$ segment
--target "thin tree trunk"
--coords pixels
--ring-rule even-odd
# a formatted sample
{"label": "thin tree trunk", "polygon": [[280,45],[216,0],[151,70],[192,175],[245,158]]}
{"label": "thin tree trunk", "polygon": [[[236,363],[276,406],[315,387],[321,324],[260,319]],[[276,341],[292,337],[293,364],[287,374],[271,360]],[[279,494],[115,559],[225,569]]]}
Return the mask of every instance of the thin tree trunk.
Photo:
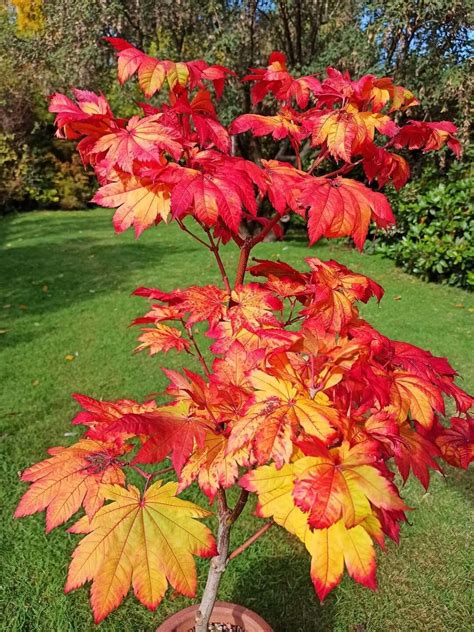
{"label": "thin tree trunk", "polygon": [[209,622],[216,599],[221,578],[226,568],[228,558],[231,524],[230,517],[230,513],[226,502],[224,489],[218,493],[218,519],[219,521],[217,539],[217,544],[218,554],[212,558],[205,588],[196,618],[195,632],[208,632]]}

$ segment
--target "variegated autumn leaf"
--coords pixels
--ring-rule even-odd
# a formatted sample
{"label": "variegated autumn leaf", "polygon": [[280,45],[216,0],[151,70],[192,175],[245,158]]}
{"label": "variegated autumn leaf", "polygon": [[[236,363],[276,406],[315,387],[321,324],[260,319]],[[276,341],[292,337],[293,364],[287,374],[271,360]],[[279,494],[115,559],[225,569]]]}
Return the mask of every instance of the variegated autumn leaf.
{"label": "variegated autumn leaf", "polygon": [[205,61],[199,60],[188,62],[175,62],[167,60],[159,60],[149,56],[139,50],[123,39],[111,37],[104,37],[118,52],[118,77],[121,84],[138,72],[139,85],[147,98],[151,98],[162,87],[165,77],[171,90],[188,85],[192,89],[198,85],[202,85],[203,80],[212,81],[218,98],[222,95],[225,78],[236,73],[221,65],[213,65],[209,66]]}
{"label": "variegated autumn leaf", "polygon": [[105,130],[113,117],[109,104],[103,95],[98,95],[90,91],[80,90],[74,89],[73,93],[76,99],[77,104],[64,94],[56,93],[50,96],[49,111],[56,114],[55,120],[55,124],[58,128],[56,134],[59,137],[72,138],[77,138],[80,132],[81,124],[87,124],[87,120],[92,116],[96,117],[95,121],[97,126],[101,128],[101,120],[104,124],[101,131]]}
{"label": "variegated autumn leaf", "polygon": [[[97,439],[102,442],[113,439],[108,433],[111,426],[121,418],[124,414],[131,413],[138,414],[152,411],[157,408],[154,400],[147,401],[142,404],[132,400],[125,400],[109,401],[99,400],[77,393],[73,393],[73,398],[84,408],[72,419],[72,424],[77,425],[79,424],[88,426],[85,436],[92,439]],[[124,434],[120,438],[124,440]]]}
{"label": "variegated autumn leaf", "polygon": [[399,496],[395,487],[374,464],[376,455],[376,443],[367,441],[351,447],[345,441],[340,448],[334,448],[325,456],[311,456],[300,459],[294,463],[295,483],[293,494],[295,502],[302,510],[309,513],[308,523],[312,527],[320,529],[329,527],[342,519],[347,529],[356,526],[373,513],[371,505],[392,511],[404,511],[408,508]]}
{"label": "variegated autumn leaf", "polygon": [[257,369],[250,374],[249,379],[254,391],[255,402],[248,410],[242,418],[232,424],[227,450],[231,453],[248,446],[252,446],[257,462],[262,464],[273,458],[278,467],[289,461],[294,449],[293,443],[302,431],[319,439],[323,444],[329,443],[336,433],[334,427],[338,420],[338,413],[331,405],[326,395],[320,393],[314,399],[287,379],[279,378]]}
{"label": "variegated autumn leaf", "polygon": [[338,177],[333,179],[322,177],[306,179],[302,196],[302,204],[308,208],[308,232],[311,244],[315,243],[322,236],[333,238],[337,237],[352,236],[358,249],[362,250],[372,218],[378,227],[385,228],[394,223],[395,219],[388,201],[383,194],[373,191],[360,182],[350,179]]}
{"label": "variegated autumn leaf", "polygon": [[456,417],[451,418],[449,427],[440,427],[436,429],[436,437],[435,441],[441,452],[442,458],[448,463],[456,467],[460,467],[466,469],[474,459],[474,419],[467,414],[466,418]]}
{"label": "variegated autumn leaf", "polygon": [[286,330],[279,326],[264,325],[257,328],[253,327],[251,328],[242,327],[236,330],[229,321],[221,321],[214,327],[208,330],[207,335],[215,340],[210,348],[213,353],[219,354],[224,353],[228,350],[236,339],[249,351],[255,351],[262,348],[268,351],[277,349],[281,350],[285,350],[291,347],[299,338],[298,333]]}
{"label": "variegated autumn leaf", "polygon": [[319,80],[312,76],[306,76],[297,78],[293,78],[287,70],[286,61],[286,57],[283,53],[275,51],[270,55],[266,69],[258,69],[252,68],[251,73],[243,78],[244,81],[252,81],[254,84],[251,89],[251,95],[253,104],[257,104],[264,98],[267,93],[272,93],[277,100],[289,103],[293,97],[300,108],[307,107],[311,94],[315,92],[320,88],[320,84]]}
{"label": "variegated autumn leaf", "polygon": [[384,148],[378,147],[374,144],[368,144],[363,151],[363,157],[362,166],[369,182],[376,180],[380,188],[382,187],[390,180],[398,191],[405,185],[410,175],[410,168],[408,162],[401,156],[388,151]]}
{"label": "variegated autumn leaf", "polygon": [[179,97],[174,105],[173,109],[176,113],[189,115],[194,125],[201,148],[207,148],[212,143],[218,149],[227,154],[230,149],[230,137],[226,129],[219,121],[209,91],[200,89],[190,102],[187,95],[184,91]]}
{"label": "variegated autumn leaf", "polygon": [[89,151],[89,155],[96,155],[99,160],[111,170],[116,167],[131,174],[134,160],[146,163],[159,162],[160,152],[166,151],[177,161],[183,150],[179,135],[177,131],[163,125],[160,119],[161,115],[145,117],[141,119],[137,116],[131,117],[124,129],[119,127],[100,137]]}
{"label": "variegated autumn leaf", "polygon": [[378,78],[372,75],[365,75],[356,82],[354,82],[356,89],[356,95],[353,99],[359,106],[363,106],[370,102],[371,109],[375,112],[380,112],[391,99],[390,113],[400,109],[403,110],[418,105],[419,101],[414,96],[412,92],[402,86],[394,85],[392,79],[388,77]]}
{"label": "variegated autumn leaf", "polygon": [[194,286],[178,291],[175,303],[181,310],[190,314],[185,324],[190,327],[199,322],[208,321],[211,326],[223,318],[226,312],[226,308],[229,301],[229,296],[226,291],[214,285],[208,285],[204,286]]}
{"label": "variegated autumn leaf", "polygon": [[289,108],[282,108],[279,113],[273,116],[267,116],[256,114],[244,114],[234,119],[230,126],[229,131],[232,134],[239,134],[250,130],[255,137],[271,135],[274,140],[281,140],[288,137],[292,143],[298,143],[305,135],[298,121],[298,114]]}
{"label": "variegated autumn leaf", "polygon": [[206,430],[212,428],[213,424],[208,414],[199,409],[189,397],[169,405],[161,406],[148,413],[140,414],[126,414],[108,429],[112,437],[116,433],[123,434],[144,435],[143,444],[133,459],[134,463],[159,463],[171,453],[173,466],[179,475],[183,466],[195,448],[203,447]]}
{"label": "variegated autumn leaf", "polygon": [[369,516],[357,526],[347,529],[342,519],[326,529],[311,529],[308,523],[308,515],[295,505],[292,494],[294,477],[294,464],[288,464],[278,471],[274,465],[260,467],[246,474],[239,482],[245,489],[258,494],[257,514],[264,518],[272,518],[275,522],[300,539],[305,545],[312,558],[311,567],[311,578],[319,598],[322,602],[329,592],[341,581],[345,564],[350,576],[360,583],[372,589],[376,588],[375,567],[375,552],[370,534],[383,544],[383,535],[380,528],[380,523],[374,515]]}
{"label": "variegated autumn leaf", "polygon": [[137,598],[150,609],[155,609],[161,601],[169,584],[177,591],[189,597],[196,596],[196,570],[193,555],[210,556],[216,554],[216,545],[210,530],[195,519],[210,516],[209,512],[194,504],[176,497],[177,484],[158,481],[146,490],[142,496],[137,488],[131,485],[127,488],[116,485],[104,485],[101,490],[105,498],[112,501],[100,509],[90,521],[85,515],[69,530],[74,533],[86,534],[75,549],[69,569],[65,592],[73,590],[92,580],[91,599],[95,622],[99,623],[119,605],[132,586]]}
{"label": "variegated autumn leaf", "polygon": [[366,129],[362,122],[357,119],[353,113],[349,112],[343,109],[327,112],[319,112],[314,116],[310,113],[306,121],[306,128],[311,131],[312,135],[311,141],[313,146],[319,146],[326,143],[329,153],[336,159],[341,159],[346,162],[350,163],[352,155],[352,147],[355,142],[360,143],[366,140]]}
{"label": "variegated autumn leaf", "polygon": [[124,176],[120,180],[107,184],[99,189],[91,200],[99,205],[110,208],[117,208],[113,220],[114,227],[117,232],[123,232],[133,224],[137,238],[147,228],[162,220],[166,221],[169,217],[171,208],[171,190],[168,184],[162,183],[156,183],[146,178],[139,178],[135,176],[128,177]]}
{"label": "variegated autumn leaf", "polygon": [[352,528],[347,528],[342,519],[326,529],[318,529],[311,532],[305,537],[305,545],[312,556],[311,567],[311,578],[318,596],[322,602],[328,594],[341,580],[345,564],[348,573],[354,580],[373,590],[377,589],[376,573],[376,556],[372,540],[369,534],[369,529],[372,523],[381,535],[380,523],[377,518],[371,515],[360,524]]}
{"label": "variegated autumn leaf", "polygon": [[399,436],[394,438],[392,442],[392,448],[395,462],[403,480],[406,481],[411,469],[413,475],[417,477],[425,488],[428,489],[430,477],[429,469],[441,471],[440,467],[434,459],[440,455],[437,445],[411,428],[410,424],[407,422],[399,425]]}
{"label": "variegated autumn leaf", "polygon": [[242,217],[242,201],[236,188],[231,180],[224,178],[222,174],[216,175],[211,173],[207,174],[192,168],[176,166],[169,170],[171,176],[170,181],[174,183],[172,194],[172,208],[174,217],[181,218],[187,214],[192,214],[202,223],[207,226],[214,226],[220,216],[230,230],[237,231]]}
{"label": "variegated autumn leaf", "polygon": [[142,335],[137,339],[141,344],[136,347],[136,352],[148,349],[151,356],[159,352],[166,352],[172,349],[179,351],[188,350],[190,345],[187,339],[182,337],[182,332],[176,328],[165,325],[161,323],[157,323],[154,328],[142,328]]}
{"label": "variegated autumn leaf", "polygon": [[383,295],[383,288],[367,276],[354,273],[344,266],[334,261],[324,261],[314,257],[305,259],[313,273],[306,276],[306,288],[296,296],[305,304],[304,314],[324,321],[325,330],[332,332],[340,333],[356,314],[357,310],[354,305],[357,300],[366,303],[374,296],[379,302]]}
{"label": "variegated autumn leaf", "polygon": [[251,330],[262,325],[277,325],[278,321],[272,312],[282,310],[283,304],[276,296],[261,285],[257,283],[248,283],[248,284],[236,286],[232,291],[231,296],[231,306],[226,313],[235,331],[241,327],[245,327]]}
{"label": "variegated autumn leaf", "polygon": [[410,413],[411,418],[419,423],[426,428],[431,428],[435,418],[435,412],[443,414],[445,409],[443,398],[439,388],[420,376],[414,375],[404,371],[395,371],[393,374],[393,381],[390,394],[392,403],[396,410],[400,422],[403,422]]}
{"label": "variegated autumn leaf", "polygon": [[123,464],[117,458],[128,451],[129,447],[87,439],[82,439],[69,447],[56,447],[48,450],[50,457],[26,469],[21,476],[21,480],[31,484],[16,508],[15,517],[22,517],[46,510],[46,533],[64,523],[83,505],[88,517],[92,518],[104,502],[103,484],[123,484],[125,478],[121,468]]}
{"label": "variegated autumn leaf", "polygon": [[212,502],[220,486],[227,489],[234,484],[239,475],[239,466],[247,466],[251,463],[248,451],[244,448],[232,454],[227,454],[227,439],[224,434],[208,431],[205,438],[203,447],[195,450],[181,471],[179,482],[179,492],[188,487],[193,481],[197,480],[199,486]]}
{"label": "variegated autumn leaf", "polygon": [[301,194],[306,176],[303,172],[295,168],[291,164],[274,160],[262,160],[267,188],[267,195],[270,202],[280,215],[290,209],[301,214],[302,210],[301,201]]}
{"label": "variegated autumn leaf", "polygon": [[247,349],[242,343],[236,340],[231,345],[222,358],[215,358],[212,367],[213,371],[210,377],[211,381],[217,385],[225,388],[229,385],[241,388],[245,390],[250,389],[251,384],[248,376],[248,372],[255,368],[263,359],[265,355],[264,349],[251,350]]}
{"label": "variegated autumn leaf", "polygon": [[423,152],[435,151],[440,149],[446,144],[458,158],[461,153],[461,145],[459,141],[455,136],[457,132],[457,128],[451,121],[443,121],[431,122],[411,120],[400,129],[393,142],[395,148],[408,147],[408,149],[423,149]]}

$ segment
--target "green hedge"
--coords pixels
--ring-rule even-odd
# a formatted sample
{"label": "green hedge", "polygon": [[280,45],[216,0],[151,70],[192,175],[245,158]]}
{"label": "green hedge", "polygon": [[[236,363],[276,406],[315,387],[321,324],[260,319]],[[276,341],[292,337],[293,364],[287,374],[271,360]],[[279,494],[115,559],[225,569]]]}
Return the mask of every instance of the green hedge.
{"label": "green hedge", "polygon": [[474,175],[471,161],[466,156],[463,163],[454,163],[443,176],[431,166],[426,169],[400,192],[393,196],[392,203],[397,220],[396,228],[377,234],[372,249],[392,259],[405,270],[426,280],[446,283],[474,290],[474,217],[472,201],[474,186]]}

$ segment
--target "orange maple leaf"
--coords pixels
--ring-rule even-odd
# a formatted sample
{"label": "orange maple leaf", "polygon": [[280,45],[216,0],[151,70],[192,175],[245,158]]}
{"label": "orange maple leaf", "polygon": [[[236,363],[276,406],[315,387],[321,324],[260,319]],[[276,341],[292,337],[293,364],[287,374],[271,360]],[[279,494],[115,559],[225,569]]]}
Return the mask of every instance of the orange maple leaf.
{"label": "orange maple leaf", "polygon": [[125,171],[131,173],[134,159],[142,162],[155,163],[161,151],[168,151],[176,161],[181,156],[182,148],[178,131],[165,126],[160,122],[161,114],[158,115],[150,116],[141,119],[137,116],[132,116],[125,128],[118,128],[107,133],[100,137],[89,151],[91,155],[99,154],[99,159],[105,163],[111,169],[116,166]]}
{"label": "orange maple leaf", "polygon": [[65,522],[83,505],[87,515],[91,519],[104,502],[103,484],[122,484],[125,479],[120,462],[117,458],[129,450],[129,447],[120,447],[113,443],[108,443],[87,439],[83,439],[68,447],[54,447],[47,451],[52,456],[28,468],[21,474],[21,481],[33,483],[20,500],[15,512],[15,517],[22,517],[46,510],[46,533]]}
{"label": "orange maple leaf", "polygon": [[420,376],[414,375],[404,371],[395,371],[393,374],[393,382],[391,390],[391,397],[393,405],[396,409],[398,416],[400,422],[405,421],[409,412],[412,419],[415,420],[425,427],[430,428],[433,424],[435,416],[435,412],[444,413],[444,402],[441,393],[437,387]]}
{"label": "orange maple leaf", "polygon": [[288,464],[278,471],[274,465],[263,466],[246,474],[239,482],[248,491],[256,492],[258,496],[257,514],[263,518],[271,517],[275,522],[300,539],[305,545],[312,558],[311,567],[311,578],[321,602],[341,580],[345,564],[350,576],[360,583],[372,589],[376,589],[375,566],[375,553],[371,537],[375,537],[379,543],[384,543],[378,519],[374,515],[370,515],[356,527],[347,528],[342,519],[328,528],[312,530],[308,524],[308,515],[295,505],[292,495],[294,480],[294,464]]}
{"label": "orange maple leaf", "polygon": [[234,484],[239,474],[239,466],[248,466],[250,461],[247,449],[242,449],[232,454],[227,454],[227,438],[222,434],[208,431],[205,438],[203,447],[195,450],[185,465],[180,475],[179,491],[183,490],[196,480],[202,490],[212,502],[219,487],[228,488]]}
{"label": "orange maple leaf", "polygon": [[341,447],[332,449],[326,457],[305,457],[295,462],[294,469],[296,480],[293,492],[295,503],[303,510],[309,513],[309,525],[316,528],[327,528],[342,519],[347,528],[354,527],[372,514],[372,505],[393,511],[403,511],[408,508],[398,495],[394,486],[373,464],[375,460],[374,443],[367,441],[350,448],[346,441]]}
{"label": "orange maple leaf", "polygon": [[384,195],[373,191],[360,182],[350,179],[338,177],[334,179],[322,177],[308,179],[305,184],[302,201],[305,206],[309,207],[308,216],[308,230],[311,244],[313,244],[322,236],[334,238],[335,237],[352,236],[357,247],[361,250],[367,235],[370,220],[374,219],[379,227],[385,228],[394,223],[394,217],[389,203]]}
{"label": "orange maple leaf", "polygon": [[121,232],[133,225],[137,238],[147,228],[162,220],[167,220],[170,214],[171,206],[171,188],[166,183],[155,183],[150,179],[133,176],[122,176],[118,181],[112,182],[100,188],[95,194],[92,201],[102,206],[117,209],[113,219],[114,227],[117,232]]}
{"label": "orange maple leaf", "polygon": [[325,444],[335,436],[334,424],[338,421],[338,412],[331,407],[327,396],[322,393],[313,398],[302,388],[287,380],[270,375],[266,371],[256,370],[248,376],[255,393],[255,402],[241,419],[232,424],[227,451],[232,452],[251,445],[257,460],[260,465],[273,458],[278,467],[289,461],[294,449],[293,442],[302,431],[317,438]]}
{"label": "orange maple leaf", "polygon": [[143,333],[138,339],[141,344],[134,350],[138,352],[145,349],[149,349],[151,355],[161,352],[166,352],[172,349],[180,351],[189,349],[189,341],[182,337],[182,332],[174,327],[170,327],[159,322],[154,328],[142,328]]}
{"label": "orange maple leaf", "polygon": [[209,512],[194,504],[176,497],[177,484],[158,481],[146,490],[142,496],[137,488],[131,485],[127,489],[118,485],[103,485],[102,495],[112,502],[101,508],[90,521],[85,515],[69,530],[74,533],[87,534],[80,542],[74,552],[64,591],[68,592],[92,580],[91,599],[95,622],[98,623],[120,604],[132,585],[136,597],[150,609],[155,609],[162,600],[169,582],[174,589],[190,598],[196,595],[196,571],[193,555],[210,556],[216,554],[216,546],[211,531],[195,519],[210,516]]}

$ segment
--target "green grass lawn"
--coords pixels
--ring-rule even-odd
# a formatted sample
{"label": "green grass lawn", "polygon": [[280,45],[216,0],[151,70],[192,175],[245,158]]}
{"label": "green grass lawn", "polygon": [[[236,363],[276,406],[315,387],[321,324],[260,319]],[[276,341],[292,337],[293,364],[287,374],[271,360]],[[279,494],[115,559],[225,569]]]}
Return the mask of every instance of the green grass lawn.
{"label": "green grass lawn", "polygon": [[[107,211],[58,213],[30,213],[0,221],[1,268],[0,341],[1,348],[0,438],[2,484],[0,489],[2,562],[0,580],[3,612],[0,628],[12,632],[83,632],[93,629],[86,588],[65,596],[62,591],[70,554],[77,539],[60,528],[45,536],[43,515],[13,521],[13,509],[25,487],[18,479],[18,471],[44,457],[47,447],[75,442],[78,428],[68,425],[77,408],[69,394],[75,390],[104,400],[125,397],[140,399],[165,387],[161,366],[179,368],[182,358],[171,353],[165,356],[131,355],[138,331],[126,328],[132,319],[147,309],[144,300],[128,296],[139,284],[164,288],[218,282],[210,255],[173,226],[148,231],[136,242],[131,232],[115,237]],[[324,630],[466,632],[471,629],[469,587],[472,541],[469,474],[448,469],[444,478],[435,473],[429,494],[415,480],[403,490],[409,505],[419,508],[409,514],[413,526],[403,528],[401,546],[389,544],[387,553],[379,553],[378,577],[379,589],[375,594],[346,578],[321,607],[316,599],[309,577],[309,559],[301,545],[280,529],[271,529],[255,546],[231,563],[219,597],[251,607],[265,617],[277,632],[315,632]],[[303,239],[260,245],[257,256],[279,257],[297,265],[311,253],[324,259],[335,258],[381,283],[387,291],[380,307],[374,303],[362,309],[364,316],[391,338],[403,339],[447,357],[464,377],[464,388],[474,390],[472,323],[474,316],[474,298],[461,290],[426,284],[395,269],[391,262],[337,245],[323,244],[309,251]],[[130,595],[118,609],[99,628],[107,632],[152,631],[168,615],[190,602],[173,594],[153,613],[148,611]],[[249,506],[233,531],[232,545],[237,546],[256,529],[259,523]],[[235,266],[238,253],[230,247],[225,261]],[[204,503],[198,491],[188,492],[187,496]],[[208,562],[199,563],[202,581]]]}

